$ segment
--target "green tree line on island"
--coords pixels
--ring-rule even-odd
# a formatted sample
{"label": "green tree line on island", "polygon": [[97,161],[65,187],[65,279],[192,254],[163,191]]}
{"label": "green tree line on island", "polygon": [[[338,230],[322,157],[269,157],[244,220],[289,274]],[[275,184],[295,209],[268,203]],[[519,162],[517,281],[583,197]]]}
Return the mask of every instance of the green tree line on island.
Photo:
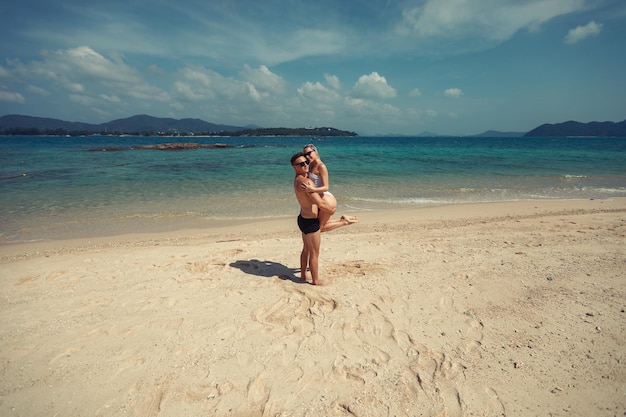
{"label": "green tree line on island", "polygon": [[317,137],[322,136],[345,136],[349,137],[358,136],[355,132],[345,131],[327,127],[319,128],[266,128],[248,129],[237,131],[218,131],[196,132],[185,132],[171,131],[167,132],[151,131],[118,131],[114,132],[106,131],[96,132],[88,130],[68,130],[60,128],[54,129],[42,129],[31,127],[13,127],[0,130],[0,135],[11,136],[88,136],[92,135],[113,136],[118,136],[122,135],[156,137],[160,136],[167,137],[178,136],[182,137],[197,136],[218,136],[225,137],[248,136],[313,136]]}

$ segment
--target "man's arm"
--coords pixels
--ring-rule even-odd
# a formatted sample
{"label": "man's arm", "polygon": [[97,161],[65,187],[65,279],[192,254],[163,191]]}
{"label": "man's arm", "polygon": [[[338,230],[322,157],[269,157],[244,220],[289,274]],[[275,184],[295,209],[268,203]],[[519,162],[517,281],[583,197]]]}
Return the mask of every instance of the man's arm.
{"label": "man's arm", "polygon": [[307,193],[309,197],[313,202],[315,204],[318,206],[318,209],[331,212],[333,211],[332,207],[330,206],[328,202],[317,193]]}
{"label": "man's arm", "polygon": [[310,187],[314,186],[313,182],[307,178],[297,178],[294,185],[294,189],[297,195],[300,195],[304,198],[308,198],[311,203],[317,205],[318,209],[331,212],[333,211],[332,207],[328,204],[326,200],[321,197],[319,193],[311,193],[304,190],[301,186],[303,185],[307,185]]}

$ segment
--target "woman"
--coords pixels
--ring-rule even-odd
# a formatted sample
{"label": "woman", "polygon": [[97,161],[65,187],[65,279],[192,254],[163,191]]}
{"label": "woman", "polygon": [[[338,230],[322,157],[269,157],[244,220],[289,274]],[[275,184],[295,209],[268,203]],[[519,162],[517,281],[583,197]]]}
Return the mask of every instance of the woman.
{"label": "woman", "polygon": [[322,232],[334,230],[339,227],[358,222],[357,216],[343,216],[338,220],[330,220],[330,217],[335,213],[337,205],[336,199],[329,191],[329,177],[327,168],[320,158],[317,148],[312,144],[308,144],[303,148],[303,152],[309,163],[309,178],[316,186],[311,186],[307,184],[303,184],[303,188],[308,192],[315,193],[319,193],[322,198],[328,203],[331,209],[330,211],[320,210],[318,216]]}

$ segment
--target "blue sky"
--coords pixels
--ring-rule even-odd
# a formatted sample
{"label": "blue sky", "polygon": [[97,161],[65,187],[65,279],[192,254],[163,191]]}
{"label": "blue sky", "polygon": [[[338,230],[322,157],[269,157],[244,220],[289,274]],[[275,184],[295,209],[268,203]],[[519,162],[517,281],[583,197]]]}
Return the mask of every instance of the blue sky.
{"label": "blue sky", "polygon": [[265,127],[297,127],[330,126],[363,134],[418,134],[425,131],[453,135],[473,135],[490,129],[525,132],[541,124],[569,121],[621,121],[626,119],[626,0],[122,0],[23,0],[0,3],[0,114],[19,114],[95,123],[141,114],[177,118],[199,118],[209,122],[240,126],[254,124]]}

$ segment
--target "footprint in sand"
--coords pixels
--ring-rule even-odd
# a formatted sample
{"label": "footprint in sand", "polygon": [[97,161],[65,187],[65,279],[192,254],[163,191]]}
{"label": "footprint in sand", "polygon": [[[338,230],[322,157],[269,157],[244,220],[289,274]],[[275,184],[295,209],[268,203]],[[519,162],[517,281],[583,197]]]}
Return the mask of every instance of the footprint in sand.
{"label": "footprint in sand", "polygon": [[20,278],[20,280],[13,285],[18,286],[23,286],[27,285],[32,286],[36,286],[37,282],[40,277],[40,275],[29,275],[31,276],[27,276]]}
{"label": "footprint in sand", "polygon": [[267,374],[263,373],[257,375],[254,379],[250,381],[247,387],[247,398],[254,404],[263,404],[267,403],[270,394],[270,390],[267,384],[269,379]]}
{"label": "footprint in sand", "polygon": [[167,377],[162,377],[155,382],[154,386],[147,387],[142,384],[134,386],[128,391],[139,394],[143,394],[142,397],[147,399],[136,410],[136,415],[148,417],[155,417],[160,412],[167,390]]}
{"label": "footprint in sand", "polygon": [[482,322],[475,315],[472,311],[468,311],[464,313],[470,317],[467,321],[468,327],[465,333],[465,340],[467,340],[464,351],[466,353],[468,353],[475,348],[479,347],[482,343],[484,326]]}
{"label": "footprint in sand", "polygon": [[51,280],[53,281],[58,279],[64,275],[68,274],[67,273],[67,271],[53,271],[48,274],[45,279],[47,280]]}
{"label": "footprint in sand", "polygon": [[237,249],[232,249],[225,252],[225,255],[228,257],[233,257],[243,252],[243,249],[235,248]]}
{"label": "footprint in sand", "polygon": [[74,353],[79,351],[83,348],[76,346],[69,348],[58,354],[49,361],[49,365],[53,364],[62,358],[67,357],[69,357]]}
{"label": "footprint in sand", "polygon": [[419,353],[417,361],[411,365],[411,369],[415,376],[419,388],[428,399],[432,403],[436,405],[435,409],[441,409],[437,413],[448,416],[462,416],[462,401],[457,387],[462,385],[463,381],[463,367],[457,363],[453,362],[447,358],[445,354],[423,347],[418,349]]}
{"label": "footprint in sand", "polygon": [[302,325],[305,321],[312,325],[317,317],[324,318],[338,307],[337,301],[318,295],[288,288],[289,294],[282,297],[270,307],[264,307],[257,310],[252,315],[258,322],[273,326],[277,325],[283,327],[289,323],[293,324],[294,320],[299,321]]}
{"label": "footprint in sand", "polygon": [[204,274],[208,273],[212,271],[221,271],[226,267],[226,263],[217,261],[218,262],[195,261],[197,262],[190,262],[186,263],[185,268],[188,271],[198,274]]}
{"label": "footprint in sand", "polygon": [[326,275],[330,277],[371,276],[380,276],[387,272],[388,268],[384,264],[366,262],[362,260],[357,260],[346,263],[336,264],[329,264],[326,270]]}

